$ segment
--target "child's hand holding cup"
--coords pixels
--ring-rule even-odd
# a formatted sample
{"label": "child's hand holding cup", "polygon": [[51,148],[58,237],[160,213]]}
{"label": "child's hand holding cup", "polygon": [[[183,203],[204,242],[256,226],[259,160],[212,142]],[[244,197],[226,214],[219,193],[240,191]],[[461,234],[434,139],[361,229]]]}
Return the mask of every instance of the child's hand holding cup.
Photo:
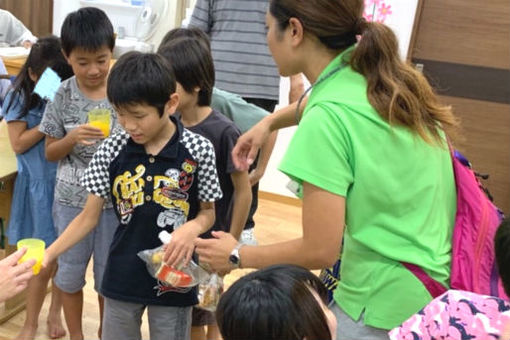
{"label": "child's hand holding cup", "polygon": [[89,125],[90,125],[101,130],[105,138],[109,136],[110,132],[111,118],[111,113],[109,109],[96,108],[89,111],[88,114]]}
{"label": "child's hand holding cup", "polygon": [[32,238],[28,238],[26,239],[22,239],[17,242],[17,249],[27,248],[27,251],[19,261],[19,264],[31,259],[35,259],[36,261],[35,265],[32,268],[34,276],[40,272],[42,260],[43,260],[45,249],[45,243],[43,240]]}

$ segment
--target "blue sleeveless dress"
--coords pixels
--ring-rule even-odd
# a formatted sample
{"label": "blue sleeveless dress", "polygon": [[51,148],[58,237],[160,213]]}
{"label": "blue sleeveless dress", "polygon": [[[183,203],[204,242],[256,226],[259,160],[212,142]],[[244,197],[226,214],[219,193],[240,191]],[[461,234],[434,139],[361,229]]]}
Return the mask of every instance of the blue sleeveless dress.
{"label": "blue sleeveless dress", "polygon": [[[38,238],[44,240],[47,246],[55,240],[57,235],[54,226],[52,216],[52,208],[56,175],[57,163],[46,161],[44,138],[24,153],[17,155],[17,168],[18,172],[15,183],[10,217],[6,233],[9,244],[15,245],[18,240],[25,238]],[[40,124],[44,112],[45,104],[40,105],[30,110],[26,116],[19,118],[22,107],[21,97],[17,97],[7,112],[7,107],[14,92],[10,91],[7,95],[4,102],[2,114],[6,122],[17,121],[26,121],[28,130]]]}

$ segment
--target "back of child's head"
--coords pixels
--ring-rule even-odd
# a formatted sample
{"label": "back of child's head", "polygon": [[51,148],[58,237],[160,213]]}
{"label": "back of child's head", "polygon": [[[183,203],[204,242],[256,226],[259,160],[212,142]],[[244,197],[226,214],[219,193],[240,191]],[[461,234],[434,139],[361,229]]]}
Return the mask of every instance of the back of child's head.
{"label": "back of child's head", "polygon": [[504,289],[507,296],[510,296],[510,218],[506,218],[501,224],[496,233],[495,238],[495,255],[499,271],[500,276],[502,280]]}
{"label": "back of child's head", "polygon": [[88,51],[96,51],[106,45],[112,52],[115,44],[115,37],[113,27],[105,12],[97,8],[91,7],[85,7],[73,12],[69,13],[62,24],[61,31],[62,47],[66,56],[69,56],[74,49],[79,48]]}
{"label": "back of child's head", "polygon": [[189,38],[194,38],[206,44],[207,47],[210,51],[210,40],[208,36],[205,32],[200,29],[196,27],[192,27],[188,28],[179,27],[173,29],[166,33],[162,40],[160,44],[160,48],[172,41],[182,37]]}
{"label": "back of child's head", "polygon": [[107,83],[107,93],[108,99],[115,108],[119,108],[134,105],[145,104],[156,108],[162,117],[166,103],[170,100],[170,96],[175,92],[176,84],[173,72],[167,61],[160,55],[153,53],[130,52],[121,56],[112,68]]}
{"label": "back of child's head", "polygon": [[169,41],[158,49],[158,53],[164,57],[170,64],[174,72],[176,79],[187,93],[193,93],[195,88],[200,88],[198,95],[197,106],[209,106],[211,102],[211,97],[215,79],[214,65],[211,53],[204,43],[195,38],[181,37],[174,40]]}
{"label": "back of child's head", "polygon": [[35,76],[38,80],[48,67],[52,68],[59,76],[63,80],[72,76],[73,72],[62,53],[60,38],[53,36],[39,38],[32,46],[30,52],[13,85],[13,90],[14,94],[7,105],[7,110],[9,109],[17,96],[22,96],[22,105],[20,117],[25,116],[31,108],[38,106],[42,100],[38,95],[33,93],[36,82],[32,79],[30,75]]}
{"label": "back of child's head", "polygon": [[321,281],[311,272],[301,267],[292,265],[275,265],[249,274],[239,279],[223,294],[217,307],[216,316],[220,331],[224,340],[278,340],[282,339],[293,340],[326,340],[332,338],[325,313],[314,295],[313,291],[326,303],[326,290]]}

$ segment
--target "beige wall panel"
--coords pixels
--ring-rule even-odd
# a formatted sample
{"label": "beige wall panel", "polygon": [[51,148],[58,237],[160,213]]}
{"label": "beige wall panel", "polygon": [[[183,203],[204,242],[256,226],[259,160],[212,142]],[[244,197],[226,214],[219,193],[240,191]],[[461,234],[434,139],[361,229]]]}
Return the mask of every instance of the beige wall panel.
{"label": "beige wall panel", "polygon": [[510,0],[424,0],[423,7],[419,23],[414,47],[413,58],[425,59],[506,69],[510,68]]}

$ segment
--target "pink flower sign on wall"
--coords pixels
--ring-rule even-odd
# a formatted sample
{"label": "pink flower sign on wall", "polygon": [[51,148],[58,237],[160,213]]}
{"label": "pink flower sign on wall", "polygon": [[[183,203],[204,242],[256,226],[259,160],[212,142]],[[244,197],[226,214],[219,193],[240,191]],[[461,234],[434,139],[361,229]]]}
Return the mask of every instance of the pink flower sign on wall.
{"label": "pink flower sign on wall", "polygon": [[367,21],[373,21],[381,23],[385,23],[385,22],[393,12],[392,7],[387,0],[365,0],[365,10],[363,15]]}
{"label": "pink flower sign on wall", "polygon": [[399,52],[404,60],[407,56],[418,5],[419,0],[364,0],[365,8],[363,15],[366,20],[370,22],[375,22],[384,24],[393,30],[396,35],[399,42]]}

